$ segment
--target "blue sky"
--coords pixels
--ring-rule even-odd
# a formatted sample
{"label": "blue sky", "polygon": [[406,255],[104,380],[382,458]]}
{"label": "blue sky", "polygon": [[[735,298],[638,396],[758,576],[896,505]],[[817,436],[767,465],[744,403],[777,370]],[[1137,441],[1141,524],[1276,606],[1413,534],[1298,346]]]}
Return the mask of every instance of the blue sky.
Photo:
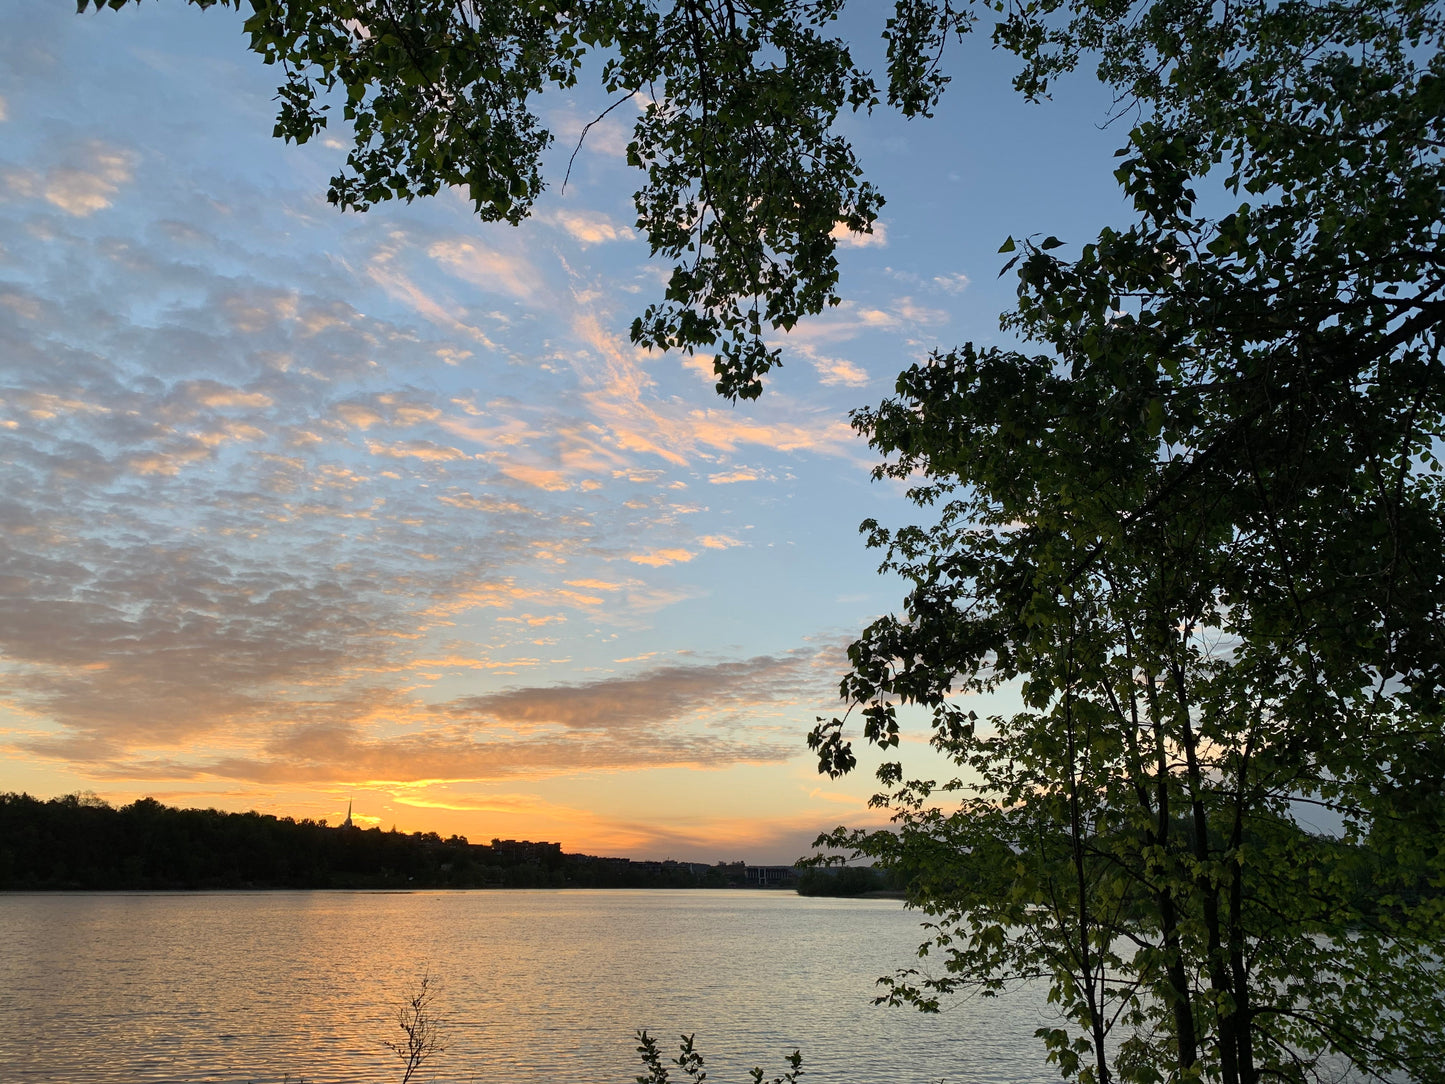
{"label": "blue sky", "polygon": [[758,402],[733,406],[714,395],[709,361],[637,351],[625,330],[666,279],[633,227],[625,108],[590,130],[564,194],[556,184],[583,126],[606,104],[590,87],[544,97],[538,109],[558,138],[548,158],[553,185],[521,228],[480,223],[459,194],[343,215],[324,202],[344,132],[297,148],[272,138],[274,75],[246,50],[236,13],[165,2],[77,17],[63,4],[16,0],[0,44],[0,699],[0,790],[70,791],[338,819],[350,798],[362,823],[491,836],[559,839],[571,850],[702,860],[792,860],[819,829],[867,821],[871,779],[820,780],[802,741],[816,714],[832,714],[847,639],[902,598],[856,533],[865,516],[896,524],[913,517],[895,486],[869,481],[873,458],[847,427],[847,411],[885,397],[898,370],[935,347],[994,340],[1013,283],[996,278],[1005,236],[1048,232],[1077,243],[1124,213],[1111,173],[1123,129],[1101,129],[1111,103],[1087,78],[1066,83],[1055,102],[1029,107],[1008,88],[1009,64],[980,37],[952,51],[955,80],[934,120],[849,117],[844,126],[888,201],[877,233],[844,246],[841,306],[778,339],[786,360]]}

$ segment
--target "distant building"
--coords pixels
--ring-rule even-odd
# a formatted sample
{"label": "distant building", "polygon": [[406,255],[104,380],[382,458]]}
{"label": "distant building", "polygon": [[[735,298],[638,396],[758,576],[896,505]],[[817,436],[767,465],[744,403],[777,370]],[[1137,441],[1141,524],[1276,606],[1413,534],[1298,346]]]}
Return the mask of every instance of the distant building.
{"label": "distant building", "polygon": [[746,882],[749,887],[777,887],[792,886],[797,883],[799,872],[795,866],[750,866],[746,867]]}

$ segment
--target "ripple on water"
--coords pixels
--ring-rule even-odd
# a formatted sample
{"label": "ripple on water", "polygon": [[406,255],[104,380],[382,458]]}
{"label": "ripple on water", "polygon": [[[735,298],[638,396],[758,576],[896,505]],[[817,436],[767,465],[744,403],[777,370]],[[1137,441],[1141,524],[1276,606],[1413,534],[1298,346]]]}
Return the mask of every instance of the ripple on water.
{"label": "ripple on water", "polygon": [[808,1084],[1020,1084],[1058,1079],[1042,1062],[1034,1029],[1054,1019],[1036,990],[958,1004],[935,1017],[871,1005],[874,978],[915,961],[917,917],[894,902],[803,899],[792,894],[748,891],[480,892],[307,892],[168,894],[0,894],[0,1011],[9,1024],[0,1031],[0,1075],[11,1084],[150,1084],[267,1082],[303,1076],[309,1084],[376,1084],[400,1079],[395,1059],[380,1043],[396,1034],[395,1010],[424,972],[436,979],[447,1050],[435,1060],[435,1080],[484,1084],[630,1084],[638,1072],[633,1032],[644,1027],[670,1044],[679,1032],[695,1032],[713,1082],[743,1084],[751,1064],[780,1073],[786,1052],[802,1048]]}

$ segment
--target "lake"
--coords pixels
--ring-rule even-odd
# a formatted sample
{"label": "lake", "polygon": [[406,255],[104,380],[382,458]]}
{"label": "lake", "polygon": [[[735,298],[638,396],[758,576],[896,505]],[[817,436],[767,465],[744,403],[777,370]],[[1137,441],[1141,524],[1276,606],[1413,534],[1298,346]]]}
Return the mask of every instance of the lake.
{"label": "lake", "polygon": [[801,1047],[807,1084],[1006,1084],[1058,1080],[1032,1033],[1057,1019],[1037,988],[954,1004],[937,1016],[872,1005],[873,979],[915,960],[919,917],[895,901],[810,899],[783,892],[707,891],[242,892],[186,894],[0,894],[0,1077],[8,1084],[152,1084],[207,1081],[265,1084],[303,1077],[310,1084],[384,1084],[401,1080],[400,1062],[380,1044],[399,1036],[395,1012],[425,973],[435,980],[444,1047],[419,1078],[463,1084],[630,1084],[641,1070],[632,1033],[646,1027],[673,1054],[679,1032],[695,1033],[712,1084],[745,1084],[751,1065],[781,1074],[784,1054]]}

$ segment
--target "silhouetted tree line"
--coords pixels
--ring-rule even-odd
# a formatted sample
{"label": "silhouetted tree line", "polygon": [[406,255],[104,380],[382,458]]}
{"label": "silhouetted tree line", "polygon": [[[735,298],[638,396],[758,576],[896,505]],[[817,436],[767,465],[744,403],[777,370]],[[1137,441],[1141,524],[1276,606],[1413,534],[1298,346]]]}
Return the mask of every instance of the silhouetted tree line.
{"label": "silhouetted tree line", "polygon": [[39,890],[313,888],[657,888],[724,887],[740,881],[743,865],[709,867],[677,862],[645,862],[563,853],[560,844],[494,840],[489,844],[471,844],[465,837],[329,826],[325,822],[249,812],[173,808],[147,797],[117,809],[94,796],[72,795],[46,800],[10,793],[0,795],[0,890]]}
{"label": "silhouetted tree line", "polygon": [[799,895],[825,897],[856,897],[875,892],[893,892],[903,890],[905,882],[891,870],[878,867],[860,866],[806,868],[799,877],[796,889]]}

